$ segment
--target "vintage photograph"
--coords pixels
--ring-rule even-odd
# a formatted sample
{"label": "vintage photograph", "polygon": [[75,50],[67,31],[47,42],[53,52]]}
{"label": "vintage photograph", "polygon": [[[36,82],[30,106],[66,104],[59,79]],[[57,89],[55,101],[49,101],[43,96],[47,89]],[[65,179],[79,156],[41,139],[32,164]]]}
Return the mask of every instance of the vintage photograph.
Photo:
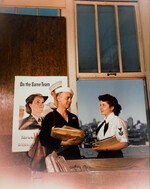
{"label": "vintage photograph", "polygon": [[150,0],[29,0],[0,0],[0,150],[0,188],[5,189],[106,189],[150,189]]}

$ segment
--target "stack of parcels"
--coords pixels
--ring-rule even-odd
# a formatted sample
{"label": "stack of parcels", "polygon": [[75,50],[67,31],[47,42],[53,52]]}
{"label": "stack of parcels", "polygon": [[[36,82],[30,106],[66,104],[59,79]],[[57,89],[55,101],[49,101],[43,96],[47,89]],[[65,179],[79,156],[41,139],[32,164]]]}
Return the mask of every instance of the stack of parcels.
{"label": "stack of parcels", "polygon": [[108,138],[95,142],[94,144],[93,142],[93,146],[98,145],[102,147],[112,145],[118,143],[118,141],[116,137],[117,136],[113,136]]}
{"label": "stack of parcels", "polygon": [[63,140],[65,141],[72,138],[76,138],[83,139],[85,136],[85,134],[83,130],[74,128],[69,126],[64,125],[62,128],[57,127],[53,126],[55,127],[52,127],[51,134],[51,136],[57,139]]}
{"label": "stack of parcels", "polygon": [[92,167],[90,167],[83,163],[87,163],[85,161],[81,163],[83,164],[81,166],[78,161],[79,160],[74,161],[73,160],[71,164],[71,161],[65,160],[65,158],[64,157],[59,155],[54,151],[52,153],[47,156],[46,156],[45,160],[46,168],[47,172],[81,172],[94,171]]}
{"label": "stack of parcels", "polygon": [[58,156],[56,152],[54,150],[52,153],[48,155],[45,159],[45,161],[47,172],[69,172],[70,170],[70,169],[64,157],[62,156]]}

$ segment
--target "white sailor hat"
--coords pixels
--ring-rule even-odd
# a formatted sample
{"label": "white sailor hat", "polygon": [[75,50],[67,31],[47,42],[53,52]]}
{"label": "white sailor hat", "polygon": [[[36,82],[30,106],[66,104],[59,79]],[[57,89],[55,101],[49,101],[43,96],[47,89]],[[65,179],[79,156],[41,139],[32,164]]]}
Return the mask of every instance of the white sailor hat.
{"label": "white sailor hat", "polygon": [[61,87],[55,90],[56,95],[57,94],[61,92],[68,92],[72,94],[72,97],[74,95],[73,90],[71,88],[67,87]]}
{"label": "white sailor hat", "polygon": [[62,87],[62,81],[57,81],[59,82],[55,82],[55,83],[51,85],[49,89],[50,89],[50,93],[51,92],[58,88],[58,87]]}

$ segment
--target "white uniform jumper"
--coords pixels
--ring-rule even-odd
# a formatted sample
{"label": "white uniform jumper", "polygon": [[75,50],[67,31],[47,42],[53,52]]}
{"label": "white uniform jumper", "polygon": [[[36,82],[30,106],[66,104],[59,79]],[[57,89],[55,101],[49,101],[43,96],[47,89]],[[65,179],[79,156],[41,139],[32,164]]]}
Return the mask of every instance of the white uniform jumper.
{"label": "white uniform jumper", "polygon": [[[126,123],[119,117],[114,114],[114,112],[113,111],[110,115],[101,122],[99,124],[97,130],[97,138],[98,140],[102,140],[113,136],[116,136],[117,140],[121,142],[128,142],[128,138],[127,129]],[[116,158],[123,157],[122,151],[120,150],[116,150],[118,151],[100,151],[98,155],[98,158]]]}

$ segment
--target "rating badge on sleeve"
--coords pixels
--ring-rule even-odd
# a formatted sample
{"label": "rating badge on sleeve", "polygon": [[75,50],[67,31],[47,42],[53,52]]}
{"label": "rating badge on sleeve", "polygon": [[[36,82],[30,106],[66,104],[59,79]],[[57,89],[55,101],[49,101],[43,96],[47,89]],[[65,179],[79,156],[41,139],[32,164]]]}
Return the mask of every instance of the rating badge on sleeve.
{"label": "rating badge on sleeve", "polygon": [[117,129],[119,130],[119,135],[122,136],[123,134],[122,127]]}

